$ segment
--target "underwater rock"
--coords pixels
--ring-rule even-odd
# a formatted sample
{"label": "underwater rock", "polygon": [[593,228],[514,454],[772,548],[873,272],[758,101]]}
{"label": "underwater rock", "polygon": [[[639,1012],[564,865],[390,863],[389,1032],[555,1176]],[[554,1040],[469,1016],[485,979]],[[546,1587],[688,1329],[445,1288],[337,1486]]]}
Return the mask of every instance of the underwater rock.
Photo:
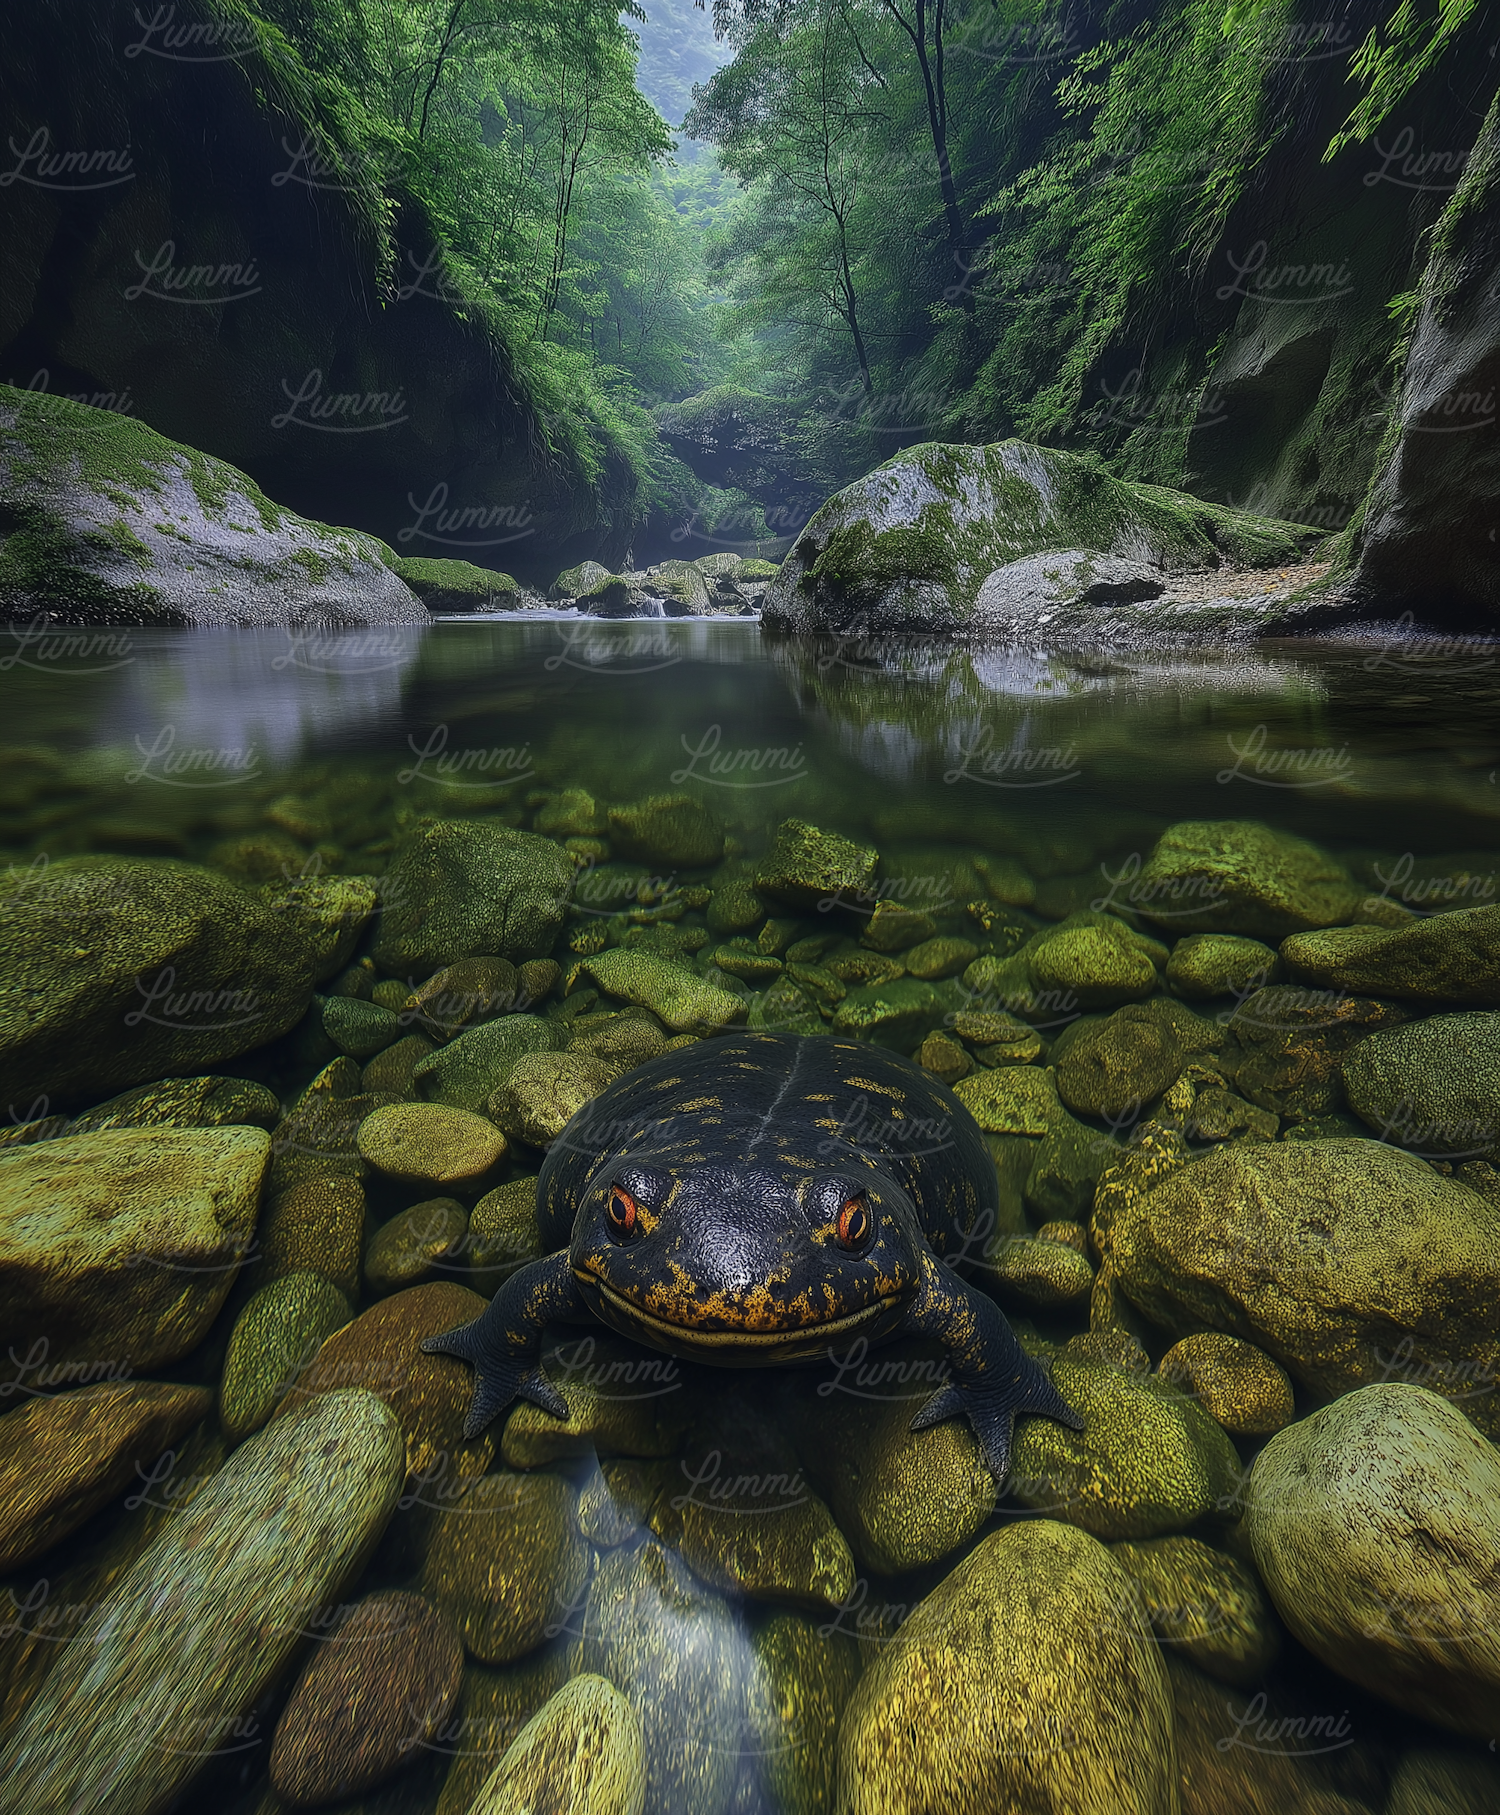
{"label": "underwater rock", "polygon": [[1412,1156],[1371,1139],[1232,1144],[1203,1156],[1116,1210],[1111,1251],[1126,1293],[1155,1323],[1179,1335],[1213,1328],[1255,1342],[1320,1400],[1378,1380],[1412,1380],[1459,1397],[1484,1430],[1496,1427],[1493,1383],[1500,1371],[1500,1208]]}
{"label": "underwater rock", "polygon": [[607,830],[607,810],[595,795],[581,787],[564,787],[551,795],[537,812],[533,827],[538,833],[560,839],[572,837],[596,837]]}
{"label": "underwater rock", "polygon": [[366,1168],[358,1150],[358,1128],[369,1115],[392,1100],[377,1093],[362,1091],[362,1071],[355,1061],[341,1054],[316,1075],[274,1129],[272,1136],[272,1166],[267,1188],[275,1194],[313,1177],[340,1175],[360,1180]]}
{"label": "underwater rock", "polygon": [[1328,988],[1435,1004],[1451,1004],[1468,1008],[1500,1006],[1500,906],[1479,906],[1434,914],[1396,929],[1370,926],[1339,926],[1285,940],[1280,954],[1291,976]]}
{"label": "underwater rock", "polygon": [[559,1042],[552,1023],[530,1014],[508,1014],[463,1031],[413,1068],[412,1077],[415,1093],[423,1099],[470,1111],[480,1111],[491,1094],[505,1083],[516,1062],[524,1055],[552,1051]]}
{"label": "underwater rock", "polygon": [[1392,1781],[1384,1815],[1489,1815],[1500,1806],[1500,1766],[1493,1757],[1424,1747],[1406,1753]]}
{"label": "underwater rock", "polygon": [[1283,1117],[1299,1121],[1319,1117],[1343,1107],[1342,1059],[1352,1047],[1372,1033],[1406,1022],[1408,1012],[1394,1004],[1303,989],[1294,985],[1274,985],[1257,991],[1237,1007],[1228,1024],[1230,1037],[1222,1059],[1238,1090],[1252,1102]]}
{"label": "underwater rock", "polygon": [[1059,1097],[1075,1112],[1117,1123],[1137,1113],[1176,1080],[1187,1058],[1171,1027],[1144,1007],[1124,1006],[1104,1020],[1080,1028],[1056,1063],[1056,1079]]}
{"label": "underwater rock", "polygon": [[213,1401],[205,1388],[149,1382],[119,1382],[42,1395],[0,1415],[0,1571],[13,1571],[42,1555],[123,1490],[147,1475],[151,1463],[206,1415]]}
{"label": "underwater rock", "polygon": [[1039,1417],[1018,1423],[1008,1492],[1024,1505],[1107,1539],[1144,1538],[1180,1531],[1232,1500],[1240,1470],[1237,1456],[1225,1433],[1192,1401],[1157,1376],[1142,1376],[1086,1355],[1090,1338],[1082,1338],[1083,1355],[1069,1343],[1052,1363],[1052,1382],[1086,1423],[1081,1433]]}
{"label": "underwater rock", "polygon": [[1013,1235],[999,1243],[987,1275],[1004,1294],[1013,1294],[1037,1309],[1050,1309],[1089,1297],[1095,1273],[1082,1252],[1064,1243]]}
{"label": "underwater rock", "polygon": [[832,1030],[909,1052],[941,1021],[946,1007],[945,998],[930,984],[911,977],[901,977],[883,984],[859,987],[845,992],[832,1016]]}
{"label": "underwater rock", "polygon": [[324,1340],[352,1319],[350,1299],[325,1277],[310,1271],[293,1271],[281,1276],[256,1291],[236,1317],[217,1394],[220,1425],[231,1442],[240,1441],[264,1425],[300,1372],[311,1364]]}
{"label": "underwater rock", "polygon": [[669,1456],[676,1452],[694,1409],[692,1393],[682,1364],[674,1358],[603,1333],[602,1329],[543,1346],[543,1371],[568,1404],[569,1416],[561,1420],[525,1401],[513,1408],[503,1430],[502,1456],[511,1468],[532,1468],[580,1456],[653,1458]]}
{"label": "underwater rock", "polygon": [[334,1175],[312,1175],[272,1197],[262,1215],[258,1233],[260,1256],[253,1275],[257,1288],[289,1274],[307,1271],[320,1274],[352,1301],[359,1293],[366,1207],[363,1183],[357,1178]]}
{"label": "underwater rock", "polygon": [[1212,1418],[1232,1435],[1251,1436],[1272,1434],[1293,1420],[1294,1410],[1292,1383],[1278,1364],[1253,1344],[1218,1331],[1203,1331],[1182,1338],[1163,1355],[1158,1368],[1162,1378],[1195,1397]]}
{"label": "underwater rock", "polygon": [[[447,1768],[435,1815],[469,1815],[473,1800],[527,1723],[570,1679],[569,1647],[565,1637],[510,1666],[494,1668],[466,1662],[458,1707],[439,1728],[430,1748]],[[391,1811],[389,1815],[406,1815],[406,1811]]]}
{"label": "underwater rock", "polygon": [[543,1149],[557,1139],[574,1116],[610,1085],[615,1070],[588,1052],[575,1049],[560,1053],[537,1052],[521,1056],[511,1067],[505,1080],[488,1100],[487,1111],[492,1120],[512,1138]]}
{"label": "underwater rock", "polygon": [[363,1265],[364,1282],[372,1293],[383,1294],[418,1285],[440,1272],[454,1273],[465,1263],[469,1214],[457,1200],[442,1197],[426,1200],[399,1213],[378,1228],[366,1247]]}
{"label": "underwater rock", "polygon": [[488,1296],[514,1268],[540,1257],[544,1251],[537,1220],[535,1177],[519,1177],[493,1189],[479,1199],[468,1218],[467,1255],[473,1286]]}
{"label": "underwater rock", "polygon": [[1103,1545],[1077,1529],[1037,1519],[991,1535],[921,1602],[861,1678],[843,1714],[838,1741],[838,1815],[976,1815],[1002,1808],[1132,1811],[1132,1815],[1179,1815],[1173,1709],[1163,1663],[1142,1616],[1131,1580]]}
{"label": "underwater rock", "polygon": [[706,911],[706,922],[711,932],[721,937],[754,933],[766,919],[766,906],[748,880],[743,878],[733,878],[714,887],[712,898]]}
{"label": "underwater rock", "polygon": [[944,1033],[934,1032],[926,1037],[913,1055],[916,1062],[951,1087],[967,1075],[973,1068],[973,1061],[963,1047]]}
{"label": "underwater rock", "polygon": [[1160,597],[1166,585],[1159,571],[1132,560],[1075,549],[1012,560],[988,575],[979,589],[974,608],[974,621],[995,632],[1020,634],[1045,628],[1059,610],[1136,603]]}
{"label": "underwater rock", "polygon": [[569,1680],[524,1727],[469,1806],[468,1815],[528,1815],[545,1807],[578,1815],[642,1815],[646,1791],[645,1753],[640,1720],[631,1705],[606,1678],[585,1673]]}
{"label": "underwater rock", "polygon": [[910,975],[926,981],[936,981],[959,975],[978,955],[978,949],[970,940],[954,937],[932,937],[903,951],[902,962]]}
{"label": "underwater rock", "polygon": [[1250,819],[1179,822],[1164,832],[1129,890],[1130,904],[1143,916],[1172,932],[1227,932],[1275,943],[1295,934],[1352,920],[1363,893],[1342,866],[1309,841]]}
{"label": "underwater rock", "polygon": [[746,1004],[741,998],[719,988],[682,966],[644,951],[615,948],[583,960],[582,969],[604,993],[651,1010],[671,1032],[715,1032],[745,1018]]}
{"label": "underwater rock", "polygon": [[395,1418],[371,1393],[328,1393],[247,1440],[163,1529],[96,1609],[54,1666],[0,1761],[16,1815],[57,1815],[68,1809],[106,1807],[120,1815],[155,1815],[169,1807],[216,1748],[257,1738],[256,1706],[304,1642],[310,1624],[358,1571],[381,1534],[401,1488],[405,1450]]}
{"label": "underwater rock", "polygon": [[652,1808],[693,1810],[696,1815],[726,1815],[741,1755],[748,1651],[737,1618],[718,1595],[697,1583],[680,1559],[651,1539],[632,1551],[612,1550],[599,1559],[589,1593],[577,1658],[581,1668],[610,1680],[639,1715],[644,1739],[648,1803]]}
{"label": "underwater rock", "polygon": [[371,955],[388,975],[426,975],[476,954],[499,956],[515,963],[549,956],[561,927],[576,873],[566,853],[552,840],[483,820],[428,819],[418,822],[400,836],[381,887],[381,913]]}
{"label": "underwater rock", "polygon": [[1192,999],[1209,999],[1229,994],[1243,999],[1254,990],[1280,981],[1285,973],[1276,949],[1255,939],[1224,933],[1193,933],[1179,939],[1173,947],[1165,971],[1166,984],[1180,995]]}
{"label": "underwater rock", "polygon": [[1500,1013],[1437,1015],[1400,1027],[1378,1031],[1353,1046],[1343,1058],[1343,1080],[1350,1106],[1378,1137],[1428,1158],[1470,1159],[1500,1151]]}
{"label": "underwater rock", "polygon": [[452,1625],[421,1594],[388,1590],[363,1597],[307,1662],[276,1724],[269,1761],[270,1782],[276,1793],[294,1806],[307,1807],[358,1794],[383,1782],[411,1760],[444,1723],[460,1692],[464,1652]]}
{"label": "underwater rock", "polygon": [[1110,1553],[1134,1581],[1154,1635],[1163,1646],[1173,1646],[1206,1673],[1231,1684],[1244,1685],[1258,1681],[1274,1663],[1280,1647],[1280,1632],[1257,1576],[1246,1564],[1191,1537],[1178,1535],[1112,1544]]}
{"label": "underwater rock", "polygon": [[616,854],[625,858],[697,869],[719,863],[724,851],[724,831],[706,808],[689,794],[657,795],[608,810],[608,833]]}
{"label": "underwater rock", "polygon": [[50,1116],[0,1129],[0,1147],[114,1129],[154,1127],[199,1128],[243,1125],[272,1130],[281,1119],[281,1108],[275,1095],[263,1085],[249,1080],[211,1076],[161,1079],[134,1088],[78,1114]]}
{"label": "underwater rock", "polygon": [[234,1127],[205,1129],[123,1129],[70,1137],[0,1151],[0,1323],[14,1351],[52,1369],[68,1369],[53,1382],[91,1383],[176,1360],[200,1342],[227,1295],[250,1248],[271,1140],[262,1129]]}
{"label": "underwater rock", "polygon": [[1043,1000],[1066,1001],[1071,1009],[1087,1013],[1140,1000],[1157,988],[1157,967],[1166,963],[1166,949],[1153,939],[1135,931],[1113,915],[1085,910],[1075,913],[1029,941],[1022,955],[1034,989],[1043,993]]}
{"label": "underwater rock", "polygon": [[423,1589],[455,1622],[471,1655],[490,1665],[515,1661],[558,1632],[581,1601],[589,1579],[590,1549],[577,1530],[575,1490],[558,1475],[497,1473],[472,1481],[439,1520],[428,1547],[423,1577]]}
{"label": "underwater rock", "polygon": [[324,1031],[340,1052],[363,1063],[397,1041],[401,1034],[401,1022],[396,1013],[373,1002],[335,995],[324,999],[321,1018]]}
{"label": "underwater rock", "polygon": [[407,1035],[381,1051],[363,1067],[360,1079],[360,1091],[376,1096],[380,1102],[415,1099],[418,1095],[413,1076],[418,1065],[435,1050],[433,1043],[422,1035]]}
{"label": "underwater rock", "polygon": [[953,1091],[985,1132],[999,1134],[1045,1136],[1064,1115],[1052,1070],[1017,1065],[979,1071],[960,1081]]}
{"label": "underwater rock", "polygon": [[1247,1525],[1258,1568],[1282,1618],[1303,1644],[1330,1667],[1408,1713],[1481,1739],[1494,1736],[1500,1696],[1500,1590],[1494,1562],[1500,1551],[1500,1456],[1458,1409],[1421,1387],[1386,1382],[1354,1391],[1270,1439],[1250,1475]]}
{"label": "underwater rock", "polygon": [[390,1105],[377,1109],[360,1124],[358,1138],[360,1156],[383,1175],[400,1181],[425,1185],[444,1185],[479,1180],[497,1164],[507,1150],[506,1136],[487,1118],[440,1104],[422,1102]]}
{"label": "underwater rock", "polygon": [[779,1612],[752,1631],[753,1658],[747,1700],[744,1753],[764,1805],[788,1815],[825,1815],[832,1805],[836,1759],[836,1736],[841,1715],[860,1674],[860,1655],[854,1639],[842,1630],[829,1630],[828,1623],[794,1613]]}
{"label": "underwater rock", "polygon": [[790,818],[779,823],[772,845],[755,870],[754,887],[758,893],[797,909],[817,909],[826,901],[837,901],[852,909],[869,905],[878,862],[877,851],[800,819]]}
{"label": "underwater rock", "polygon": [[490,1431],[465,1441],[462,1430],[472,1396],[472,1370],[454,1358],[421,1350],[422,1339],[475,1319],[488,1307],[485,1298],[453,1282],[434,1282],[405,1290],[375,1304],[328,1338],[280,1401],[272,1420],[274,1425],[320,1395],[348,1387],[361,1388],[381,1398],[394,1413],[406,1438],[407,1467],[413,1476],[465,1478],[482,1474],[494,1453],[495,1439]]}
{"label": "underwater rock", "polygon": [[860,936],[861,943],[882,954],[901,952],[933,939],[937,930],[935,922],[929,915],[895,900],[876,899],[868,911],[868,918]]}
{"label": "underwater rock", "polygon": [[[313,941],[310,915],[288,905],[288,894],[246,888],[221,873],[174,860],[68,856],[11,876],[0,888],[0,1102],[29,1102],[42,1093],[57,1099],[201,1071],[287,1033],[304,1014],[330,951]],[[368,884],[360,884],[366,917],[375,899]]]}
{"label": "underwater rock", "polygon": [[438,1042],[454,1039],[463,1030],[507,1014],[523,1005],[528,993],[523,987],[518,968],[503,958],[481,955],[461,959],[437,971],[424,982],[404,995],[400,1008],[404,1024],[414,1026]]}

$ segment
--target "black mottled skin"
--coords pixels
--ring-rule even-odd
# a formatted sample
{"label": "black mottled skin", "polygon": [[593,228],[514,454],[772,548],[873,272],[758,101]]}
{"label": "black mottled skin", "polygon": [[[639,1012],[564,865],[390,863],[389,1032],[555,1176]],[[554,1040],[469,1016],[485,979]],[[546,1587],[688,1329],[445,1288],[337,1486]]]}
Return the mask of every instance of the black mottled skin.
{"label": "black mottled skin", "polygon": [[[714,1366],[765,1366],[815,1360],[862,1337],[871,1343],[907,1336],[935,1338],[946,1350],[951,1379],[913,1419],[914,1430],[960,1413],[968,1417],[997,1483],[1004,1484],[1015,1417],[1029,1413],[1080,1426],[1042,1368],[1024,1353],[995,1303],[960,1280],[953,1266],[996,1225],[996,1175],[980,1131],[963,1105],[929,1073],[883,1048],[839,1039],[740,1033],[667,1054],[623,1076],[575,1116],[548,1154],[537,1184],[542,1240],[558,1250],[512,1274],[479,1319],[422,1345],[470,1362],[477,1378],[465,1434],[472,1436],[518,1396],[564,1418],[567,1404],[540,1369],[540,1341],[548,1322],[596,1318],[636,1341]],[[862,1251],[851,1252],[834,1233],[840,1206],[857,1193],[868,1202],[872,1233]],[[622,1243],[611,1230],[605,1210],[616,1183],[642,1205],[638,1233]]]}

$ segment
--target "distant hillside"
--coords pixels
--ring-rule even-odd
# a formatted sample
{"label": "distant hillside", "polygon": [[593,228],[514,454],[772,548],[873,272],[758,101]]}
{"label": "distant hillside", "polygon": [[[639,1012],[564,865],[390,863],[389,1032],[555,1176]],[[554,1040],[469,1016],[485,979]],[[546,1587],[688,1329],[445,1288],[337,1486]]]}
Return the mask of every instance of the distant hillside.
{"label": "distant hillside", "polygon": [[711,7],[699,8],[690,0],[641,0],[649,18],[644,22],[629,18],[624,21],[638,36],[641,44],[637,82],[642,93],[675,129],[691,107],[693,83],[707,83],[717,68],[731,59],[731,48],[714,39]]}

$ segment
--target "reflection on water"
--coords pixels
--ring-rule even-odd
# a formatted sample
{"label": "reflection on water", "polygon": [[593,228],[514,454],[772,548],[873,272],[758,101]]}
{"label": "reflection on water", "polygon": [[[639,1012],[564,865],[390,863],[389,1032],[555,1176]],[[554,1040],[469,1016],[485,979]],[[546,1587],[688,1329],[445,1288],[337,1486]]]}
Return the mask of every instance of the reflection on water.
{"label": "reflection on water", "polygon": [[[0,1297],[25,1333],[0,1366],[0,1541],[0,1739],[20,1810],[109,1806],[273,1813],[292,1806],[441,1815],[532,1804],[526,1773],[588,1731],[622,1787],[614,1807],[677,1812],[1120,1807],[1249,1808],[1362,1815],[1500,1805],[1492,1735],[1495,1517],[1419,1570],[1386,1454],[1425,1456],[1422,1494],[1494,1465],[1495,1404],[1500,1316],[1499,936],[1500,677],[1490,645],[1363,641],[1147,656],[763,640],[754,624],[530,615],[393,632],[148,634],[1,641],[0,912],[8,916],[0,1055],[13,1098],[0,1137],[0,1196],[59,1139],[79,1141],[100,1194],[82,1273],[53,1246],[86,1187],[47,1175],[48,1223],[0,1215]],[[420,1351],[539,1253],[533,1182],[548,1146],[614,1077],[725,1024],[875,1040],[951,1087],[981,1125],[995,1172],[948,1261],[1001,1307],[1087,1429],[1024,1418],[1002,1494],[961,1418],[909,1429],[952,1370],[933,1340],[855,1347],[798,1371],[702,1367],[589,1326],[549,1331],[542,1366],[571,1408],[566,1426],[528,1404],[467,1439],[468,1369]],[[268,1180],[233,1239],[170,1193],[120,1252],[99,1231],[157,1187],[111,1172],[101,1127],[271,1132]],[[1334,1466],[1349,1469],[1379,1537],[1352,1561],[1326,1515]],[[878,1159],[891,1117],[865,1099],[838,1104],[834,1139]],[[154,1059],[120,1100],[122,1030],[147,1000]],[[190,910],[148,890],[163,856],[201,865]],[[144,861],[103,885],[60,860],[111,852]],[[245,1051],[223,1024],[277,1014],[277,1036]],[[481,1800],[503,1759],[517,1801]],[[337,935],[381,899],[357,946]]]}

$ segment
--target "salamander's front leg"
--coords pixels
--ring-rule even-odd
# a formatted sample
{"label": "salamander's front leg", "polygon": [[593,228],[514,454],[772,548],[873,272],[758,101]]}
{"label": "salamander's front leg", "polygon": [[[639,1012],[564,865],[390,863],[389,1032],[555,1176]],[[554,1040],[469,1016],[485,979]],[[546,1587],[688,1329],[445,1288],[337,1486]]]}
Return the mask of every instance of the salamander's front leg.
{"label": "salamander's front leg", "polygon": [[1077,1430],[1084,1422],[1061,1397],[1044,1368],[1024,1352],[998,1307],[989,1298],[959,1280],[930,1253],[924,1259],[923,1287],[909,1312],[904,1332],[939,1340],[945,1348],[952,1378],[914,1417],[911,1428],[919,1431],[961,1412],[968,1419],[998,1487],[1003,1489],[1009,1468],[1014,1421],[1020,1415],[1043,1415]]}
{"label": "salamander's front leg", "polygon": [[474,1321],[422,1341],[423,1351],[450,1355],[469,1363],[475,1372],[474,1394],[464,1426],[464,1438],[473,1438],[518,1396],[561,1419],[569,1416],[565,1399],[547,1379],[540,1366],[540,1341],[546,1324],[578,1315],[586,1308],[577,1289],[567,1249],[518,1269],[501,1285],[488,1308]]}

